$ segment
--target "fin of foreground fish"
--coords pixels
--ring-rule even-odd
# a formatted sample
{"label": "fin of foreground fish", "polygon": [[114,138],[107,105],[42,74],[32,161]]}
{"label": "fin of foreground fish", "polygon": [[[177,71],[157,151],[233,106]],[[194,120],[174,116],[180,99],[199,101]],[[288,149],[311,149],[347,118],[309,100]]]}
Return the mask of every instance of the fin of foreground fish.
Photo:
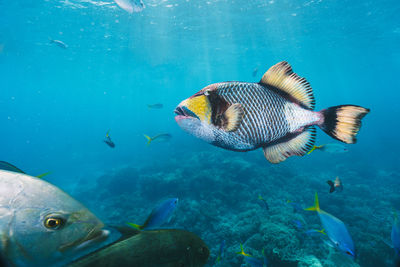
{"label": "fin of foreground fish", "polygon": [[67,267],[88,267],[92,266],[101,267],[110,267],[114,266],[118,267],[133,266],[160,267],[169,267],[178,266],[197,267],[204,266],[208,259],[209,255],[209,250],[206,244],[196,235],[190,232],[183,230],[168,229],[147,231],[139,231],[130,227],[119,227],[120,231],[124,234],[122,238],[111,244],[77,260]]}
{"label": "fin of foreground fish", "polygon": [[191,134],[212,144],[229,150],[240,151],[247,151],[262,148],[266,159],[273,163],[279,163],[291,156],[303,156],[313,147],[315,140],[315,125],[318,126],[330,136],[345,143],[355,143],[357,134],[361,126],[361,119],[368,113],[369,109],[353,105],[342,105],[328,108],[318,112],[314,110],[315,102],[313,92],[308,82],[294,73],[290,65],[286,62],[280,62],[269,69],[264,75],[259,83],[231,82],[224,82],[209,85],[191,97],[181,102],[175,110],[175,119],[180,127]]}
{"label": "fin of foreground fish", "polygon": [[103,229],[103,223],[93,214],[80,203],[58,188],[43,180],[20,173],[0,170],[0,245],[2,266],[57,266],[62,262],[70,260],[71,256],[76,255],[78,247],[84,248],[86,244],[105,240],[108,235],[108,231]]}

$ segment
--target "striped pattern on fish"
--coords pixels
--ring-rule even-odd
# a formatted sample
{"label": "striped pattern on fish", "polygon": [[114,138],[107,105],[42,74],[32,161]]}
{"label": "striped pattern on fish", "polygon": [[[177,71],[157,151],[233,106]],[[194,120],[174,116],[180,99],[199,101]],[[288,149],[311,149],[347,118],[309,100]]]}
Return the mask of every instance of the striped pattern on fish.
{"label": "striped pattern on fish", "polygon": [[291,66],[286,62],[280,62],[269,69],[264,75],[259,83],[233,82],[227,82],[212,84],[204,88],[191,97],[181,102],[175,110],[176,115],[175,119],[181,128],[195,136],[204,140],[216,146],[235,151],[245,151],[252,150],[262,147],[265,156],[271,163],[278,163],[293,155],[303,156],[312,148],[315,141],[315,124],[332,137],[346,143],[355,143],[357,134],[361,125],[361,120],[370,110],[354,105],[344,105],[332,107],[318,112],[313,111],[315,102],[311,87],[307,81],[293,72]]}

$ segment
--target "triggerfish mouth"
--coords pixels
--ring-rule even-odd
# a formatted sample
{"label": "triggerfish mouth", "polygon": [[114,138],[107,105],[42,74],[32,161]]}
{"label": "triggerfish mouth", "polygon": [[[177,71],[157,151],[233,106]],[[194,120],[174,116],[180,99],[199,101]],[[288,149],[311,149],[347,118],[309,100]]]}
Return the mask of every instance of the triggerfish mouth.
{"label": "triggerfish mouth", "polygon": [[357,134],[361,126],[361,119],[368,113],[369,109],[353,105],[343,105],[332,107],[318,111],[314,111],[315,102],[312,88],[308,82],[293,72],[291,66],[286,62],[280,62],[269,69],[263,76],[259,83],[234,82],[226,82],[211,84],[189,98],[181,102],[175,109],[175,120],[181,128],[198,138],[202,139],[216,146],[235,151],[247,151],[262,148],[266,159],[272,163],[278,163],[294,155],[303,156],[313,147],[315,140],[316,125],[329,135],[334,138],[345,143],[355,143]]}
{"label": "triggerfish mouth", "polygon": [[109,231],[103,229],[104,225],[99,219],[80,203],[58,188],[43,180],[20,173],[0,170],[0,263],[6,266],[53,266],[67,261],[83,249],[92,244],[103,241],[108,237]]}
{"label": "triggerfish mouth", "polygon": [[326,232],[326,234],[329,238],[329,245],[340,250],[354,259],[356,255],[354,244],[352,239],[344,223],[340,220],[334,216],[320,209],[319,204],[318,196],[316,192],[315,197],[315,201],[314,206],[306,209],[312,211],[317,211],[322,224]]}

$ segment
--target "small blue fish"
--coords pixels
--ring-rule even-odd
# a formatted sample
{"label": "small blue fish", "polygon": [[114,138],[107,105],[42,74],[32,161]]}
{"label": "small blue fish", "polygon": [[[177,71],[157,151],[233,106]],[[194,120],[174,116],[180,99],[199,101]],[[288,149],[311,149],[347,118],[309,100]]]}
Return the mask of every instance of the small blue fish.
{"label": "small blue fish", "polygon": [[352,239],[345,225],[342,221],[330,214],[320,209],[319,204],[318,196],[316,192],[315,197],[315,203],[313,207],[305,209],[311,211],[317,211],[319,217],[328,237],[329,237],[329,242],[331,242],[332,246],[342,251],[346,254],[350,256],[354,259],[356,256],[354,244]]}
{"label": "small blue fish", "polygon": [[222,261],[222,260],[224,256],[224,251],[226,243],[225,239],[224,241],[223,239],[220,245],[219,252],[219,253],[217,257],[216,262],[217,263],[221,261]]}
{"label": "small blue fish", "polygon": [[400,222],[399,222],[397,213],[395,211],[394,216],[394,220],[391,233],[391,238],[393,247],[398,257],[399,255],[400,257]]}
{"label": "small blue fish", "polygon": [[269,206],[266,200],[260,195],[259,194],[258,198],[263,204],[264,208],[268,211],[269,211]]}
{"label": "small blue fish", "polygon": [[240,252],[236,252],[237,254],[242,255],[244,256],[244,260],[252,267],[263,267],[263,263],[258,259],[252,256],[251,255],[244,252],[243,246],[244,245],[240,244],[241,251]]}
{"label": "small blue fish", "polygon": [[336,153],[334,154],[340,153],[344,153],[348,152],[348,151],[347,147],[341,144],[340,144],[330,143],[332,144],[328,144],[317,146],[314,145],[312,149],[307,153],[307,155],[314,151],[315,150],[319,150],[330,153]]}
{"label": "small blue fish", "polygon": [[111,139],[110,135],[109,134],[110,130],[108,130],[106,134],[106,138],[103,140],[109,147],[114,148],[115,148],[115,144]]}
{"label": "small blue fish", "polygon": [[178,202],[178,198],[171,198],[162,202],[156,207],[154,208],[143,225],[139,225],[131,223],[126,223],[129,225],[135,228],[140,230],[144,230],[153,229],[159,227],[170,219],[171,216],[176,207]]}
{"label": "small blue fish", "polygon": [[294,226],[298,229],[301,229],[303,225],[302,224],[299,220],[293,220],[291,221]]}
{"label": "small blue fish", "polygon": [[147,145],[149,145],[155,140],[162,142],[166,142],[170,140],[172,137],[172,135],[167,133],[162,133],[164,134],[159,134],[153,137],[151,137],[147,135],[144,134],[144,136],[147,140]]}
{"label": "small blue fish", "polygon": [[263,262],[265,266],[266,267],[267,267],[268,262],[267,259],[266,255],[265,254],[264,247],[262,250],[263,260]]}

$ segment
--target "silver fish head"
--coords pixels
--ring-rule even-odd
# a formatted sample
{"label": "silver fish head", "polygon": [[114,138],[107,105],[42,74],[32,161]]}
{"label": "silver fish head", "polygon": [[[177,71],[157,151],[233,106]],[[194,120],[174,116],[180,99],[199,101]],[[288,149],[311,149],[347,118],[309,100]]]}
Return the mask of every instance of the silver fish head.
{"label": "silver fish head", "polygon": [[176,108],[174,112],[176,113],[175,119],[177,123],[182,129],[198,138],[202,139],[210,143],[215,140],[215,131],[218,131],[217,127],[212,123],[212,118],[213,112],[212,105],[209,98],[208,93],[208,86],[197,93],[190,97],[182,101]]}
{"label": "silver fish head", "polygon": [[0,199],[0,205],[4,212],[4,216],[0,217],[0,235],[2,242],[2,256],[11,263],[18,266],[29,266],[41,264],[48,264],[65,260],[75,253],[76,249],[94,241],[105,240],[109,231],[103,230],[104,224],[93,214],[80,203],[58,188],[42,180],[23,174],[0,171],[0,194],[4,193]]}

